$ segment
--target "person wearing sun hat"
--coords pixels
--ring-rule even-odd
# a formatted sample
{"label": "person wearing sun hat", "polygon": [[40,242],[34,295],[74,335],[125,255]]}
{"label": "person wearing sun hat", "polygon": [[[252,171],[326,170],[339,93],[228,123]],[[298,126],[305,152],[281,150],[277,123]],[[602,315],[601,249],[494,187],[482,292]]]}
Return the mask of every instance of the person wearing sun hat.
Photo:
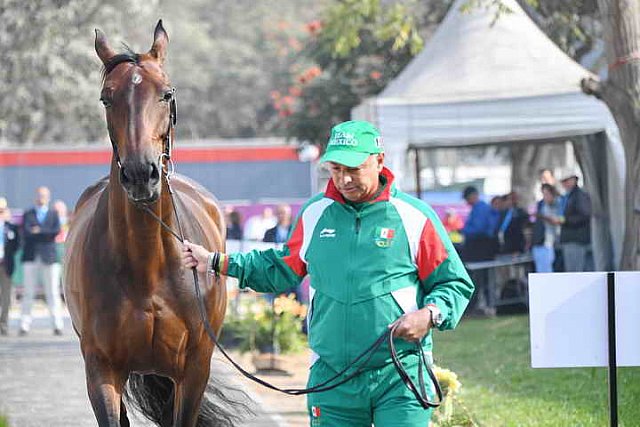
{"label": "person wearing sun hat", "polygon": [[569,173],[560,180],[565,192],[562,208],[562,216],[555,222],[561,226],[560,237],[560,244],[562,252],[564,271],[571,272],[590,271],[592,267],[589,253],[591,248],[591,225],[592,209],[590,195],[578,186],[579,178],[575,173]]}
{"label": "person wearing sun hat", "polygon": [[[310,199],[302,208],[293,224],[291,233],[283,249],[226,254],[211,252],[201,246],[185,241],[182,265],[238,278],[239,285],[261,292],[278,292],[298,285],[306,275],[310,276],[310,305],[308,319],[309,345],[314,353],[307,387],[323,383],[346,367],[392,325],[397,325],[395,344],[409,375],[415,379],[418,374],[418,359],[414,342],[420,342],[426,354],[431,357],[432,329],[453,329],[459,321],[475,288],[437,215],[426,203],[396,189],[392,172],[384,166],[384,147],[380,132],[370,122],[349,121],[333,126],[322,161],[332,175],[325,191]],[[311,426],[427,426],[433,410],[424,409],[403,382],[391,359],[389,349],[385,344],[362,364],[363,372],[332,390],[308,395],[307,402]]]}

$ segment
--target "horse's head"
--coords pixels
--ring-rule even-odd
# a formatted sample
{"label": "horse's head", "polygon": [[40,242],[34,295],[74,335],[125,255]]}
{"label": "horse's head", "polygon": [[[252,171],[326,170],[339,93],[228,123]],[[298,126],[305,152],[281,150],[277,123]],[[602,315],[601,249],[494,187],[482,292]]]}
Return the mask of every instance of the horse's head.
{"label": "horse's head", "polygon": [[128,50],[124,53],[116,53],[109,44],[106,37],[100,30],[96,30],[95,49],[104,66],[104,77],[100,99],[105,107],[108,130],[113,147],[115,161],[118,165],[120,182],[132,202],[139,203],[148,203],[158,199],[161,188],[161,175],[165,157],[170,156],[171,142],[175,113],[174,91],[163,68],[168,42],[168,37],[160,20],[155,28],[153,45],[147,53],[137,54]]}

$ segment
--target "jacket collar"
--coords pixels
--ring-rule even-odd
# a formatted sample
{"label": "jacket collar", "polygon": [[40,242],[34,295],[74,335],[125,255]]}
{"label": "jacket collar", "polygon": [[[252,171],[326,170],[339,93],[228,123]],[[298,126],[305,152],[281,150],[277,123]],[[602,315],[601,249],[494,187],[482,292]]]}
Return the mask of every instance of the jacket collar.
{"label": "jacket collar", "polygon": [[[382,176],[386,179],[386,183],[385,187],[378,197],[370,202],[373,203],[378,202],[389,201],[392,189],[394,185],[394,175],[388,168],[384,167],[380,174]],[[325,196],[334,200],[345,205],[346,201],[335,185],[332,179],[330,179],[327,185],[325,192]]]}

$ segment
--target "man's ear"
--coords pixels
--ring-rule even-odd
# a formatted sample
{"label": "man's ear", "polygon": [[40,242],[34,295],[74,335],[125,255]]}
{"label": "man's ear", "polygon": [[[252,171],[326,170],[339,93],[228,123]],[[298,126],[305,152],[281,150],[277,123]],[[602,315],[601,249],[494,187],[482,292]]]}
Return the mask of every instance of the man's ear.
{"label": "man's ear", "polygon": [[384,160],[385,154],[383,153],[379,153],[376,158],[378,172],[381,172],[384,166]]}

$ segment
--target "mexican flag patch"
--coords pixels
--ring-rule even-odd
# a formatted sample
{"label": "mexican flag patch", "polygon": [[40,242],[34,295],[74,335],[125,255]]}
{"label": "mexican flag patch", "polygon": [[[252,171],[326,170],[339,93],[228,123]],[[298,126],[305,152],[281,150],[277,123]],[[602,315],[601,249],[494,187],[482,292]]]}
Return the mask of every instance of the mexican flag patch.
{"label": "mexican flag patch", "polygon": [[393,239],[395,235],[395,230],[390,228],[381,227],[377,227],[375,233],[375,243],[378,247],[385,248],[390,246]]}

